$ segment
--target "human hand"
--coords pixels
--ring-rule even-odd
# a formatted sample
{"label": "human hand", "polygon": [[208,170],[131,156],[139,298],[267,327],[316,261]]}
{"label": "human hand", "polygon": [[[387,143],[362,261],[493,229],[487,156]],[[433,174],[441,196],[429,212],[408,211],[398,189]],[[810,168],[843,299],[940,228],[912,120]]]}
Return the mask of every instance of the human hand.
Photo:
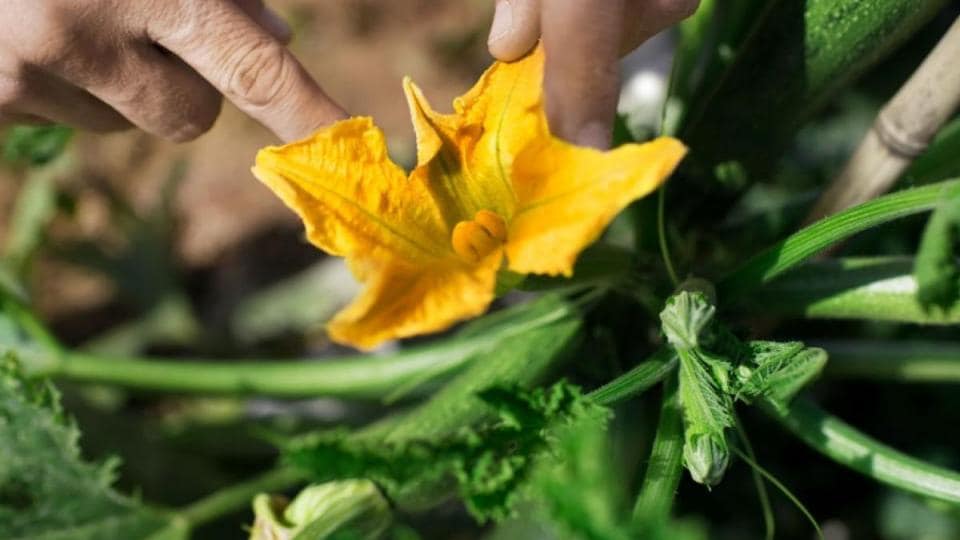
{"label": "human hand", "polygon": [[190,140],[207,131],[218,117],[222,95],[285,140],[300,138],[346,114],[326,95],[285,47],[290,29],[259,0],[4,0],[0,5],[0,122],[53,121],[97,131],[119,130],[133,124],[150,133],[176,141]]}
{"label": "human hand", "polygon": [[514,60],[529,52],[541,38],[546,54],[544,81],[546,110],[551,129],[557,136],[578,144],[602,148],[610,147],[611,129],[619,93],[619,58],[662,30],[693,14],[700,0],[498,0],[488,43],[490,53],[499,60],[508,61]]}

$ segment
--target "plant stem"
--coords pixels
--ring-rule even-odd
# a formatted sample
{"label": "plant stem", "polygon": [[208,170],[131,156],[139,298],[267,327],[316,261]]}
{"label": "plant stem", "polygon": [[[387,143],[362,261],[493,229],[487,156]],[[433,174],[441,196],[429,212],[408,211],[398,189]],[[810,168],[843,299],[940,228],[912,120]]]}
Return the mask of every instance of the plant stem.
{"label": "plant stem", "polygon": [[0,312],[10,317],[29,337],[49,351],[54,357],[63,354],[64,348],[59,341],[31,311],[16,300],[0,292]]}
{"label": "plant stem", "polygon": [[471,359],[473,354],[482,350],[474,344],[485,340],[473,340],[464,348],[459,343],[454,346],[415,350],[377,357],[361,356],[311,361],[284,361],[262,360],[248,361],[182,360],[146,358],[111,358],[75,352],[66,352],[60,361],[39,374],[82,382],[108,384],[153,391],[211,394],[253,395],[268,395],[280,397],[325,396],[378,399],[391,392],[404,382],[427,374],[438,376],[456,369]]}
{"label": "plant stem", "polygon": [[175,519],[182,520],[191,529],[214,520],[221,516],[248,506],[255,495],[262,492],[281,491],[290,488],[306,481],[305,475],[301,472],[290,468],[277,468],[252,479],[223,489],[199,500],[180,510],[175,513]]}
{"label": "plant stem", "polygon": [[590,393],[588,397],[605,406],[613,405],[629,398],[646,390],[661,380],[674,370],[677,364],[677,359],[674,353],[669,349],[664,347],[658,350],[646,360],[642,362],[629,371]]}
{"label": "plant stem", "polygon": [[755,453],[742,423],[737,415],[734,415],[734,424],[738,437],[743,445],[745,456],[749,459],[751,467],[751,472],[761,508],[762,512],[765,529],[765,540],[772,540],[775,535],[775,521],[768,493],[764,481],[764,477],[759,468],[752,465],[758,463]]}
{"label": "plant stem", "polygon": [[721,298],[736,299],[749,293],[822,250],[855,234],[895,219],[931,210],[937,205],[943,192],[958,187],[960,180],[951,180],[887,195],[826,218],[795,233],[753,257],[719,284],[719,294]]}
{"label": "plant stem", "polygon": [[665,208],[666,186],[659,187],[658,194],[657,219],[658,241],[663,262],[669,277],[674,287],[680,283],[672,261],[665,228]]}
{"label": "plant stem", "polygon": [[409,390],[428,380],[448,374],[462,367],[476,357],[497,349],[503,341],[568,317],[577,309],[574,304],[541,300],[537,306],[512,312],[506,310],[464,329],[465,334],[437,343],[409,348],[393,354],[377,356],[359,355],[320,360],[217,360],[108,357],[63,349],[29,310],[13,302],[3,306],[34,339],[46,343],[51,351],[37,351],[29,346],[20,350],[28,375],[65,378],[77,381],[116,385],[147,390],[209,394],[255,394],[281,397],[322,396],[380,399],[390,395],[395,397],[399,388]]}
{"label": "plant stem", "polygon": [[764,410],[813,449],[834,461],[863,474],[877,481],[908,492],[960,506],[960,476],[957,472],[933,465],[909,456],[879,442],[823,411],[809,401],[797,399],[788,408],[764,407]]}
{"label": "plant stem", "polygon": [[825,375],[837,378],[875,379],[909,383],[927,383],[950,384],[960,383],[960,343],[913,341],[860,341],[850,340],[820,342],[815,344],[827,350],[830,359],[825,368]]}
{"label": "plant stem", "polygon": [[960,57],[960,18],[958,18],[909,79],[879,113],[874,123],[842,171],[822,194],[808,217],[810,222],[873,198],[887,191],[896,181],[917,156],[923,153],[938,130],[951,116],[960,104],[960,71],[956,66],[956,59]]}
{"label": "plant stem", "polygon": [[736,306],[741,310],[810,318],[882,320],[923,324],[960,324],[960,302],[946,309],[940,308],[926,309],[916,300],[917,284],[913,275],[914,261],[908,257],[859,257],[810,262],[796,268],[779,278],[753,291]]}
{"label": "plant stem", "polygon": [[676,377],[670,377],[665,380],[659,421],[643,482],[633,510],[633,523],[644,530],[657,530],[667,523],[683,468],[682,461],[684,439]]}

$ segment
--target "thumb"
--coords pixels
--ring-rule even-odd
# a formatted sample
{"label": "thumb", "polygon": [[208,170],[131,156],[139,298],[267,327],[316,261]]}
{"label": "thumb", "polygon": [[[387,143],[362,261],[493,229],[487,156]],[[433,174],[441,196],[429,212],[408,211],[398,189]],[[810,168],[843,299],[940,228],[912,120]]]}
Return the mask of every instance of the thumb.
{"label": "thumb", "polygon": [[540,0],[497,0],[492,24],[488,39],[488,48],[491,55],[502,61],[510,61],[518,59],[534,48],[540,35]]}

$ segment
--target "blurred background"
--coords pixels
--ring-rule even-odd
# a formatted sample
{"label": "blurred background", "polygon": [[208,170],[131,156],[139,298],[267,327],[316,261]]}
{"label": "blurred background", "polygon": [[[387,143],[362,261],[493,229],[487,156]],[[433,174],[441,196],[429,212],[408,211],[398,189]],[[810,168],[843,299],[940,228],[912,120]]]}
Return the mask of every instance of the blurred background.
{"label": "blurred background", "polygon": [[[345,352],[327,341],[321,323],[357,291],[344,267],[304,242],[300,221],[248,172],[258,148],[277,142],[267,131],[226,104],[214,130],[189,145],[170,144],[135,131],[105,136],[76,133],[63,155],[41,170],[14,164],[0,168],[0,234],[2,248],[26,277],[41,316],[67,344],[114,355],[144,355],[277,358]],[[489,0],[273,0],[271,4],[291,22],[296,36],[290,47],[331,96],[354,115],[370,115],[386,133],[393,157],[405,167],[413,162],[415,149],[400,80],[411,75],[438,110],[449,110],[452,98],[466,90],[491,60],[485,48],[493,2]],[[271,466],[276,452],[262,437],[263,429],[294,432],[313,426],[360,423],[385,412],[381,405],[319,400],[289,402],[147,395],[62,383],[67,409],[79,419],[88,458],[122,457],[120,487],[168,505],[180,505]],[[799,134],[773,181],[753,189],[721,227],[760,223],[739,242],[756,248],[794,229],[822,181],[833,176],[870,124],[880,105],[897,89],[956,15],[956,4],[831,103]],[[760,416],[747,415],[760,461],[793,489],[823,523],[828,538],[960,538],[960,520],[846,471],[812,453]],[[943,423],[960,426],[960,398],[954,388],[909,388],[877,383],[818,384],[818,392],[826,407],[870,434],[921,457],[958,467],[960,430],[942,430]],[[684,479],[677,511],[709,524],[712,538],[756,537],[761,529],[748,468],[738,465],[713,493]],[[670,63],[672,37],[662,34],[625,60],[622,108],[627,126],[640,138],[656,131]],[[656,395],[633,404],[616,429],[627,471],[634,470],[652,432],[658,404]],[[805,323],[801,326],[764,323],[774,335],[798,340],[864,332],[887,337],[915,337],[919,333],[883,325]],[[483,536],[459,506],[453,504],[411,522],[428,538],[473,538]],[[851,246],[852,253],[910,253],[922,220],[908,221],[898,233],[866,235]],[[776,509],[782,538],[811,538],[809,527],[789,504],[778,498]],[[229,517],[197,533],[197,538],[238,538],[249,513]],[[676,247],[680,255],[704,247],[691,240]]]}

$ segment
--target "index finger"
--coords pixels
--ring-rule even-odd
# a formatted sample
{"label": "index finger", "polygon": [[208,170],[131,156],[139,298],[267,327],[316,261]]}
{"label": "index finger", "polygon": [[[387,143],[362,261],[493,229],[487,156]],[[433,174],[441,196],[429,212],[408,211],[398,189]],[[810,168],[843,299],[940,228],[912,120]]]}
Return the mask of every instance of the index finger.
{"label": "index finger", "polygon": [[346,117],[344,110],[328,97],[285,46],[250,18],[233,2],[225,0],[176,0],[168,5],[165,15],[148,22],[150,37],[187,63],[240,109],[263,124],[284,141],[291,141],[308,135],[320,127]]}

